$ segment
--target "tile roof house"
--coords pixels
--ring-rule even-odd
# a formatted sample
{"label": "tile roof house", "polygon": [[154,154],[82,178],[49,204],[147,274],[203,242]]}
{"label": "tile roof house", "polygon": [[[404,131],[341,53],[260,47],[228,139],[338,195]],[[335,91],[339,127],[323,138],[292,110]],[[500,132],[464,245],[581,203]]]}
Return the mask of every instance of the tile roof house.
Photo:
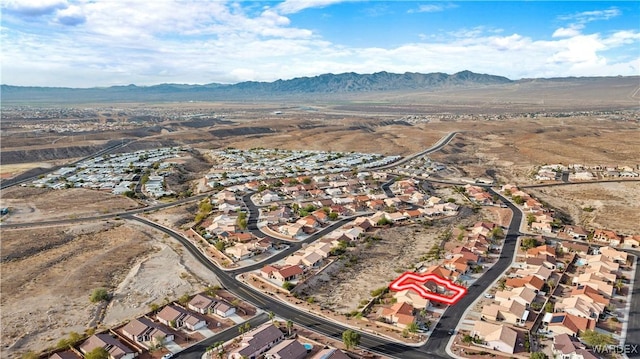
{"label": "tile roof house", "polygon": [[270,323],[266,323],[244,334],[241,341],[240,346],[229,353],[229,359],[240,359],[244,357],[251,359],[255,359],[279,343],[284,339],[284,334],[276,327]]}
{"label": "tile roof house", "polygon": [[484,341],[484,342],[481,346],[507,353],[513,354],[515,350],[517,341],[517,332],[507,326],[488,323],[481,321],[476,321],[470,335]]}
{"label": "tile roof house", "polygon": [[616,249],[606,246],[599,248],[600,255],[601,254],[607,257],[611,260],[618,263],[622,264],[626,264],[628,256],[626,252],[616,250]]}
{"label": "tile roof house", "polygon": [[271,348],[265,353],[264,358],[267,359],[301,359],[305,357],[307,353],[306,349],[301,343],[294,339],[284,340]]}
{"label": "tile roof house", "polygon": [[610,304],[610,300],[606,298],[602,295],[595,289],[591,287],[581,284],[580,284],[571,291],[571,296],[576,296],[581,297],[588,301],[592,301],[593,302],[602,304],[606,306]]}
{"label": "tile roof house", "polygon": [[499,304],[492,304],[484,306],[482,310],[482,317],[494,321],[499,321],[511,324],[518,325],[524,324],[528,318],[529,312],[526,308],[526,306],[516,301],[506,301]]}
{"label": "tile roof house", "polygon": [[187,306],[190,309],[199,313],[204,314],[210,313],[212,311],[213,307],[216,303],[216,300],[206,295],[202,294],[197,294],[190,300]]}
{"label": "tile roof house", "polygon": [[395,292],[393,296],[397,299],[397,303],[407,303],[417,309],[422,309],[428,307],[429,303],[429,300],[423,297],[414,291],[409,289]]}
{"label": "tile roof house", "polygon": [[562,249],[566,252],[575,252],[581,254],[585,254],[588,252],[589,246],[588,244],[579,243],[573,242],[561,242],[560,245]]}
{"label": "tile roof house", "polygon": [[106,349],[111,359],[133,359],[139,354],[106,332],[93,335],[83,342],[79,347],[80,350],[84,355],[99,347]]}
{"label": "tile roof house", "polygon": [[508,287],[514,288],[523,287],[527,287],[537,292],[541,290],[544,285],[544,281],[538,277],[533,275],[529,275],[522,278],[510,278],[506,280],[505,285]]}
{"label": "tile roof house", "polygon": [[303,270],[299,266],[295,265],[284,267],[276,271],[272,272],[272,278],[283,283],[286,281],[291,281],[297,279],[302,273],[303,275]]}
{"label": "tile roof house", "polygon": [[[566,313],[553,313],[550,318],[547,325],[549,330],[555,334],[561,334],[563,333],[574,336],[578,335],[586,330],[595,330],[596,321],[592,319],[578,317],[574,315]],[[547,318],[545,317],[544,322]]]}
{"label": "tile roof house", "polygon": [[171,327],[178,328],[186,327],[187,329],[196,330],[206,326],[206,321],[202,318],[196,316],[184,308],[173,304],[171,304],[164,307],[156,316],[156,317],[161,323]]}
{"label": "tile roof house", "polygon": [[577,296],[573,296],[564,298],[555,304],[555,311],[568,313],[576,316],[598,320],[599,316],[603,313],[606,306],[600,303],[590,301],[584,298]]}
{"label": "tile roof house", "polygon": [[499,291],[495,293],[495,300],[501,303],[512,301],[518,302],[528,308],[538,294],[530,288],[526,287],[520,287],[518,288],[514,288],[508,291]]}
{"label": "tile roof house", "polygon": [[153,344],[157,344],[161,338],[165,342],[174,340],[174,334],[164,326],[160,325],[145,317],[141,317],[132,320],[121,329],[123,335],[132,340],[139,343],[150,342]]}
{"label": "tile roof house", "polygon": [[406,328],[407,326],[415,321],[415,316],[413,315],[414,309],[412,305],[405,303],[398,302],[393,305],[389,308],[382,308],[381,317],[392,323],[397,325],[400,328]]}
{"label": "tile roof house", "polygon": [[585,345],[581,343],[578,339],[567,334],[563,333],[554,337],[553,342],[552,352],[556,358],[585,359],[599,359],[592,353],[586,349]]}
{"label": "tile roof house", "polygon": [[212,312],[213,313],[223,318],[225,318],[229,316],[234,314],[236,311],[236,307],[229,303],[223,300],[218,300],[216,304],[214,306]]}

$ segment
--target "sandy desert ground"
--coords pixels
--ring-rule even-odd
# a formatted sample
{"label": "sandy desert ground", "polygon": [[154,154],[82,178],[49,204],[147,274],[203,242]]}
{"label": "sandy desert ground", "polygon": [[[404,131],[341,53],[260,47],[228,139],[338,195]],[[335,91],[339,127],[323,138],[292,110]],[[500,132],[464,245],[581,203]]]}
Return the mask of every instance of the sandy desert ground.
{"label": "sandy desert ground", "polygon": [[99,306],[89,302],[90,293],[96,288],[106,287],[113,296],[101,322],[101,327],[114,325],[148,312],[150,303],[161,304],[168,300],[175,300],[185,293],[192,294],[209,285],[217,284],[216,277],[188,254],[175,242],[139,224],[122,221],[104,221],[100,222],[88,222],[72,226],[23,229],[3,229],[1,246],[2,258],[1,302],[2,310],[2,357],[15,357],[28,350],[38,351],[53,346],[71,331],[82,332],[96,323],[95,319],[103,317],[98,312]]}

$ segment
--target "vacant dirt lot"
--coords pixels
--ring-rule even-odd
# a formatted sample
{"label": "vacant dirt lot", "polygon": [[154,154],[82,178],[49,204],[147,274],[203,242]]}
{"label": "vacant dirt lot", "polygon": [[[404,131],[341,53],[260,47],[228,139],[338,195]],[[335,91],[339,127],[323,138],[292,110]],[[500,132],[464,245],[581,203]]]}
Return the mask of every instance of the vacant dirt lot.
{"label": "vacant dirt lot", "polygon": [[10,214],[2,218],[4,224],[19,223],[36,223],[43,220],[52,220],[78,218],[119,212],[125,210],[138,207],[138,203],[132,199],[103,192],[93,190],[76,188],[63,190],[56,190],[28,187],[15,187],[2,191],[1,206],[10,208]]}
{"label": "vacant dirt lot", "polygon": [[2,230],[1,250],[2,254],[2,274],[0,283],[2,322],[2,357],[15,357],[28,350],[38,351],[53,346],[70,331],[82,332],[96,323],[98,305],[90,303],[89,296],[95,288],[106,287],[114,296],[103,322],[108,326],[147,312],[149,303],[176,299],[184,293],[195,293],[210,283],[216,284],[217,279],[192,258],[184,256],[178,244],[136,223],[127,223],[123,221],[104,222],[88,222],[80,225],[30,229]]}
{"label": "vacant dirt lot", "polygon": [[[357,261],[348,266],[343,267],[337,274],[332,277],[325,276],[320,287],[315,287],[311,294],[321,306],[329,308],[339,313],[347,313],[358,308],[361,301],[371,299],[370,292],[378,288],[388,286],[390,282],[400,274],[408,270],[413,270],[422,257],[427,254],[434,245],[440,246],[442,242],[442,236],[447,230],[452,230],[460,224],[467,226],[481,220],[492,220],[497,217],[493,214],[475,213],[467,209],[458,216],[434,221],[432,226],[428,227],[421,225],[399,226],[379,230],[371,235],[382,239],[369,244],[363,243],[358,245],[356,252]],[[426,266],[436,264],[440,260],[429,260],[422,262]]]}
{"label": "vacant dirt lot", "polygon": [[583,225],[589,228],[602,228],[611,229],[623,234],[640,234],[639,222],[640,224],[640,182],[622,182],[620,183],[605,183],[579,184],[533,189],[527,189],[531,194],[570,215],[574,223]]}

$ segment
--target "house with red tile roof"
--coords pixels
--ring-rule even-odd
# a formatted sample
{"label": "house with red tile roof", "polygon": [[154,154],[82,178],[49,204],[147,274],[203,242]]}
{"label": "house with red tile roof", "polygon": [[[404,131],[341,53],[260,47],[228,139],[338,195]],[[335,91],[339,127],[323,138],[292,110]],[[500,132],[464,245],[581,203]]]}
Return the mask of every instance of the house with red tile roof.
{"label": "house with red tile roof", "polygon": [[545,255],[550,256],[555,258],[556,256],[556,251],[555,247],[548,245],[542,245],[540,246],[528,249],[525,255],[526,258],[537,257],[541,255]]}
{"label": "house with red tile roof", "polygon": [[596,325],[596,321],[592,319],[579,317],[566,313],[553,313],[549,318],[545,317],[542,321],[548,320],[547,324],[548,330],[552,332],[554,335],[563,334],[567,334],[573,336],[578,336],[586,330],[594,330]]}
{"label": "house with red tile roof", "polygon": [[593,239],[600,242],[609,243],[612,245],[618,245],[622,242],[622,237],[618,235],[615,231],[603,229],[595,229],[593,235]]}
{"label": "house with red tile roof", "polygon": [[414,307],[408,303],[404,303],[398,302],[393,305],[389,308],[382,308],[381,317],[400,328],[405,328],[409,325],[415,321],[414,311]]}
{"label": "house with red tile roof", "polygon": [[602,304],[606,306],[610,304],[610,300],[601,295],[597,290],[592,288],[592,287],[581,284],[578,284],[572,291],[570,295],[573,297],[581,297],[586,300]]}
{"label": "house with red tile roof", "polygon": [[299,266],[295,265],[290,265],[292,266],[287,266],[276,271],[272,272],[271,278],[282,283],[289,281],[296,280],[299,276],[303,274],[303,270]]}
{"label": "house with red tile roof", "polygon": [[506,286],[512,288],[527,287],[537,292],[538,291],[542,290],[544,285],[544,281],[538,277],[533,275],[529,275],[522,278],[508,278],[505,283]]}

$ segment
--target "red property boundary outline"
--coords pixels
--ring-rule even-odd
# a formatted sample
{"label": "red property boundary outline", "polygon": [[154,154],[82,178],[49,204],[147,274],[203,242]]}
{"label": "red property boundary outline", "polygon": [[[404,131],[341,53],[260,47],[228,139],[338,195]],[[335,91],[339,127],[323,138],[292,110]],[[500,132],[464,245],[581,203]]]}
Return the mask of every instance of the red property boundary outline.
{"label": "red property boundary outline", "polygon": [[[447,279],[442,278],[432,273],[426,274],[420,274],[412,272],[405,272],[389,285],[389,289],[393,291],[401,291],[410,289],[416,292],[423,298],[440,302],[450,305],[457,303],[467,292],[467,287],[460,286]],[[456,292],[456,294],[450,297],[445,296],[428,291],[423,285],[423,284],[429,281],[433,281],[443,286],[449,290]]]}

